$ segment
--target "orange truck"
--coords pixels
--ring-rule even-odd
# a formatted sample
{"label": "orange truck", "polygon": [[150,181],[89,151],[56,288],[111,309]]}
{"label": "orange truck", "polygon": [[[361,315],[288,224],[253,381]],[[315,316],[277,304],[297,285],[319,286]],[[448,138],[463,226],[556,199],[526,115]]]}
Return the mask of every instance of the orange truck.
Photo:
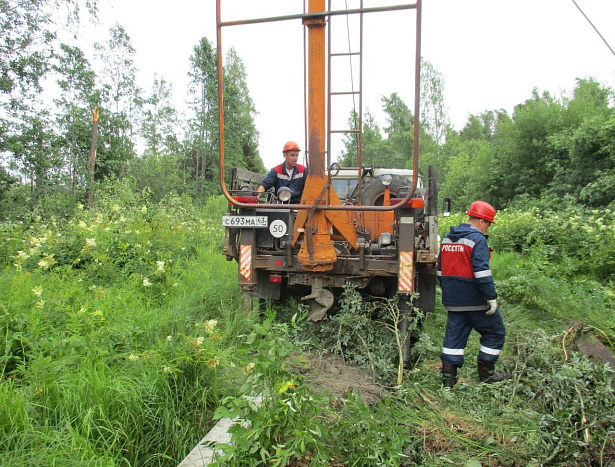
{"label": "orange truck", "polygon": [[[416,308],[428,313],[435,309],[436,264],[438,252],[437,195],[434,171],[430,166],[424,185],[418,174],[420,51],[421,0],[411,5],[401,5],[333,11],[326,8],[324,0],[309,0],[309,8],[302,13],[280,17],[224,22],[220,14],[220,0],[217,0],[219,101],[223,102],[221,31],[226,27],[259,22],[300,20],[307,31],[305,48],[309,65],[306,75],[308,173],[300,204],[289,204],[289,194],[282,191],[258,196],[255,189],[265,176],[233,168],[228,184],[224,177],[224,124],[219,125],[221,190],[229,201],[229,211],[223,218],[225,237],[223,255],[238,263],[238,282],[249,304],[255,299],[278,300],[289,295],[295,295],[310,306],[310,321],[320,322],[334,303],[335,295],[345,284],[352,284],[367,294],[391,298],[397,297],[403,317],[399,327],[406,333],[410,316]],[[344,168],[330,161],[332,132],[330,114],[332,96],[330,78],[325,73],[327,59],[332,60],[326,48],[327,21],[335,15],[359,15],[404,9],[416,11],[415,91],[413,157],[408,163],[412,170],[363,167],[361,157],[362,134],[360,130],[346,130],[357,133],[358,167]],[[404,358],[406,364],[410,339],[405,339]],[[222,104],[218,122],[224,122]],[[360,108],[358,129],[363,128]]]}

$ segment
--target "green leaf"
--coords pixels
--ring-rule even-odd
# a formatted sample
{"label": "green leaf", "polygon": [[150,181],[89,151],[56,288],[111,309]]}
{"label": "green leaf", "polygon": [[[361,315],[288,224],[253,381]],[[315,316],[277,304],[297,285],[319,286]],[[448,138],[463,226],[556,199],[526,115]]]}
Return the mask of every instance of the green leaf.
{"label": "green leaf", "polygon": [[249,345],[253,344],[255,341],[257,336],[256,333],[252,332],[254,333],[249,334],[246,340],[246,343]]}
{"label": "green leaf", "polygon": [[213,418],[216,419],[227,418],[231,415],[230,414],[229,410],[225,407],[224,406],[220,406],[215,410]]}

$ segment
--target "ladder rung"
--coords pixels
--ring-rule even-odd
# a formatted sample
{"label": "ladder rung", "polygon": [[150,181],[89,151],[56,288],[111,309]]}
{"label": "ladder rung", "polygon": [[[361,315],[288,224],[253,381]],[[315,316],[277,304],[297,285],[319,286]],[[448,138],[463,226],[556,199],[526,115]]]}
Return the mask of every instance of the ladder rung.
{"label": "ladder rung", "polygon": [[331,133],[340,133],[344,134],[351,133],[359,133],[359,130],[357,129],[349,129],[347,130],[331,130]]}
{"label": "ladder rung", "polygon": [[338,53],[333,53],[329,54],[333,57],[334,56],[349,56],[360,55],[360,52],[342,52]]}
{"label": "ladder rung", "polygon": [[360,91],[349,91],[345,92],[331,92],[331,95],[349,95],[360,94]]}

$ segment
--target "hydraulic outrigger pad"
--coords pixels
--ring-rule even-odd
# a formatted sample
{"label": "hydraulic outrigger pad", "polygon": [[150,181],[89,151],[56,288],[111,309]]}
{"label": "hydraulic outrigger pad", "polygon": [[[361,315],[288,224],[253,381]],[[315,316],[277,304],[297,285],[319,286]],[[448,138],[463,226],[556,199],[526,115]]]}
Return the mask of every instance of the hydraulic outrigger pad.
{"label": "hydraulic outrigger pad", "polygon": [[301,301],[309,301],[310,310],[310,314],[307,321],[318,322],[323,320],[326,313],[334,303],[334,296],[329,290],[322,288],[322,277],[314,277],[312,285],[312,293],[301,298]]}

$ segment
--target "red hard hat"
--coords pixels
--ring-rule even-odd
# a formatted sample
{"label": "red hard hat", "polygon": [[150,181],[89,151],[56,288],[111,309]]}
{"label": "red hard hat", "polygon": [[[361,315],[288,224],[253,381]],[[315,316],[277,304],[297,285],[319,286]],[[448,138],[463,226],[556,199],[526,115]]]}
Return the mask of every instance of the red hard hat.
{"label": "red hard hat", "polygon": [[299,145],[294,141],[290,141],[286,142],[283,149],[283,153],[293,150],[300,151]]}
{"label": "red hard hat", "polygon": [[486,220],[495,224],[494,220],[496,212],[492,205],[486,202],[482,201],[474,201],[468,209],[467,216],[474,217]]}

